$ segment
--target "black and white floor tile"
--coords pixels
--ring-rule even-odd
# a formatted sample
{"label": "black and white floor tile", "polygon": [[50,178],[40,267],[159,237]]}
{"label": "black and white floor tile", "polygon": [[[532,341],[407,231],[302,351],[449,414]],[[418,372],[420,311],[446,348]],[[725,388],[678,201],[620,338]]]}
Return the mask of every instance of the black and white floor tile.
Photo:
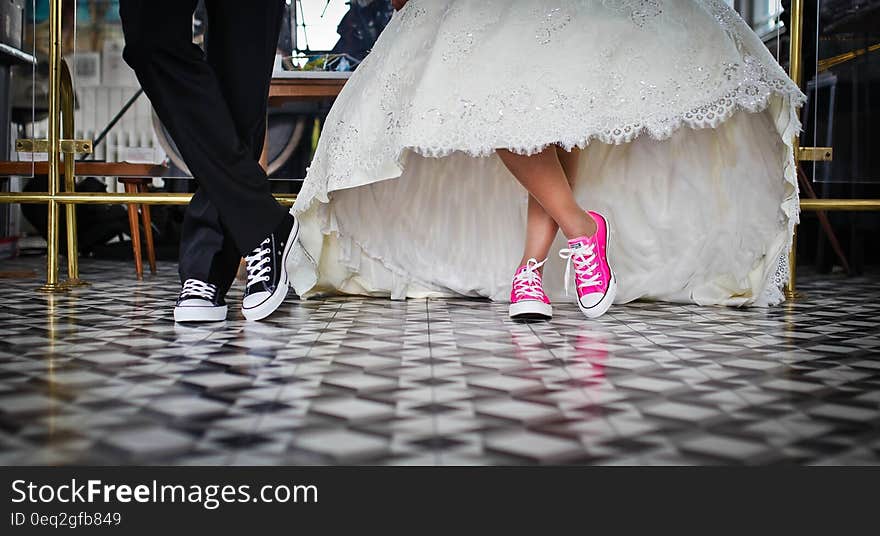
{"label": "black and white floor tile", "polygon": [[0,263],[0,465],[45,464],[409,464],[428,465],[527,464],[880,464],[880,286],[877,278],[803,277],[799,301],[767,310],[638,303],[616,307],[598,322],[585,320],[574,305],[558,304],[553,322],[517,325],[506,318],[506,305],[476,300],[412,300],[404,302],[361,298],[287,301],[278,313],[263,323],[244,322],[236,307],[241,291],[233,291],[228,322],[201,326],[174,325],[170,312],[177,289],[175,265],[160,265],[160,275],[135,282],[130,264],[83,260],[82,273],[93,285],[53,297],[33,291],[41,281],[42,260],[28,259]]}

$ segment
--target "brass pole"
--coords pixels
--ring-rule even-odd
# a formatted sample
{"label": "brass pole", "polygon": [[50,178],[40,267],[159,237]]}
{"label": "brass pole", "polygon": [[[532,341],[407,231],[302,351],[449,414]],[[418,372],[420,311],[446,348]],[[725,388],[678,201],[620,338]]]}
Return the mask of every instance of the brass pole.
{"label": "brass pole", "polygon": [[[90,192],[58,193],[53,196],[46,192],[0,192],[0,203],[27,203],[34,204],[47,203],[52,199],[61,204],[104,204],[133,203],[157,205],[187,205],[191,200],[193,194],[183,193],[96,193]],[[298,194],[274,194],[275,199],[281,204],[290,205],[295,203]]]}
{"label": "brass pole", "polygon": [[880,43],[878,43],[864,48],[855,50],[828,58],[817,61],[817,72],[823,72],[833,67],[853,60],[866,54],[880,50]]}
{"label": "brass pole", "polygon": [[59,205],[54,196],[58,195],[60,178],[60,137],[59,122],[61,113],[60,95],[62,0],[49,0],[49,81],[48,114],[48,140],[49,144],[48,159],[48,192],[50,196],[48,203],[47,242],[47,272],[46,283],[39,289],[46,292],[63,291],[67,288],[59,284],[58,254],[59,246],[58,234],[59,212]]}
{"label": "brass pole", "polygon": [[801,210],[816,211],[876,211],[880,210],[880,199],[836,199],[822,198],[820,199],[805,199],[801,201]]}
{"label": "brass pole", "polygon": [[[65,208],[66,216],[67,246],[68,277],[64,284],[69,287],[85,286],[89,284],[79,278],[78,265],[78,247],[76,213],[76,204],[66,204]],[[74,114],[74,104],[75,98],[72,77],[67,63],[62,58],[61,65],[61,77],[60,86],[61,92],[62,126],[63,139],[73,140],[75,135]],[[65,193],[75,193],[75,175],[74,171],[75,159],[75,152],[64,152]]]}
{"label": "brass pole", "polygon": [[[803,0],[791,0],[790,33],[790,63],[789,76],[799,88],[802,81],[802,49],[803,9]],[[789,278],[786,290],[786,298],[791,299],[796,298],[796,278],[797,228],[792,237],[792,244],[789,253]],[[794,136],[793,144],[794,156],[796,164],[799,151],[799,133]]]}

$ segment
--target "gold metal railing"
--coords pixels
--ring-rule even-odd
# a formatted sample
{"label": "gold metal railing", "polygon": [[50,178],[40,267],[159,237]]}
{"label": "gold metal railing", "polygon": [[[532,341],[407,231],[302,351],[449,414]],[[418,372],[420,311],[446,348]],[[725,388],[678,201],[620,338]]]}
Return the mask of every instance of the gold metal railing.
{"label": "gold metal railing", "polygon": [[[802,51],[803,45],[802,41],[803,19],[803,0],[792,0],[791,4],[790,29],[790,55],[789,76],[799,88],[802,80]],[[785,289],[787,298],[792,299],[796,297],[796,268],[797,246],[797,229],[795,226],[788,258],[789,270],[789,278]],[[796,166],[801,155],[800,146],[800,133],[796,133],[793,142],[793,147]]]}
{"label": "gold metal railing", "polygon": [[[64,284],[68,287],[84,286],[88,284],[79,278],[78,259],[78,247],[76,213],[76,204],[66,204],[65,209],[66,218],[68,277]],[[64,140],[73,140],[75,134],[74,113],[75,93],[74,95],[72,77],[67,63],[62,60],[61,65],[61,81],[60,85],[62,121],[62,135]],[[70,193],[75,192],[75,158],[78,151],[74,146],[65,151],[65,147],[61,147],[64,158],[65,192]],[[87,152],[91,152],[91,143],[87,142],[81,149]]]}
{"label": "gold metal railing", "polygon": [[[803,75],[803,0],[792,0],[791,4],[790,33],[790,57],[789,76],[797,85],[801,86]],[[873,211],[880,210],[880,199],[800,199],[801,210],[812,211]],[[796,161],[830,161],[833,157],[833,149],[826,147],[800,147],[799,133],[792,142]],[[797,228],[795,232],[789,254],[789,278],[786,288],[786,296],[790,299],[796,298],[796,266],[797,244]],[[831,65],[827,62],[824,64],[820,61],[819,70],[825,70]],[[836,61],[842,58],[832,58]],[[847,57],[844,61],[852,58]]]}
{"label": "gold metal railing", "polygon": [[811,211],[875,211],[880,210],[880,199],[819,199],[805,199],[801,200],[801,209]]}
{"label": "gold metal railing", "polygon": [[[0,203],[23,203],[32,204],[47,203],[51,200],[63,205],[86,204],[101,204],[132,203],[156,205],[185,205],[189,203],[193,194],[187,193],[104,193],[82,192],[60,192],[54,195],[49,193],[31,192],[22,193],[0,192]],[[291,205],[296,201],[296,194],[276,194],[275,198],[282,204]]]}
{"label": "gold metal railing", "polygon": [[59,254],[58,231],[59,203],[53,198],[59,193],[60,163],[60,139],[59,122],[61,118],[61,84],[62,0],[49,1],[49,24],[50,28],[49,71],[48,162],[49,162],[48,191],[50,197],[48,201],[47,250],[47,280],[41,290],[51,292],[67,289],[59,284],[58,275],[58,260]]}

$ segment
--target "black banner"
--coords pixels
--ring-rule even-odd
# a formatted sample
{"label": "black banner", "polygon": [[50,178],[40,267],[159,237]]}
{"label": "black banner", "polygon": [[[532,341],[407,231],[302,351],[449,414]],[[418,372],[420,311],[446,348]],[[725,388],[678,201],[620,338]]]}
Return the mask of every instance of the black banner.
{"label": "black banner", "polygon": [[489,468],[367,467],[19,467],[1,469],[3,490],[2,534],[59,533],[65,529],[87,534],[136,534],[141,532],[242,534],[258,530],[270,533],[293,533],[309,527],[324,535],[349,530],[371,533],[415,533],[451,530],[465,534],[482,533],[479,527],[490,527],[489,535],[514,529],[554,533],[564,530],[592,531],[601,526],[625,533],[637,530],[699,532],[736,529],[751,534],[768,533],[771,522],[787,533],[799,531],[845,534],[874,521],[880,472],[876,469],[804,468],[719,469],[715,468],[598,468],[576,467]]}

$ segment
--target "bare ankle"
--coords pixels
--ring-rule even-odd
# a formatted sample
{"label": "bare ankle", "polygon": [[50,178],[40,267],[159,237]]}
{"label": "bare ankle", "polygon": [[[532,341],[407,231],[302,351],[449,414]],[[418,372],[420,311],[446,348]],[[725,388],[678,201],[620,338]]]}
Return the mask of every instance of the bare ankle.
{"label": "bare ankle", "polygon": [[[532,261],[537,263],[541,263],[547,258],[546,255],[542,256],[535,256],[525,255],[519,262],[518,268],[528,265]],[[541,267],[537,270],[540,274],[543,270],[543,267]]]}
{"label": "bare ankle", "polygon": [[581,217],[570,226],[563,226],[562,230],[567,239],[571,240],[576,238],[593,236],[598,231],[598,227],[595,221],[588,213],[584,211]]}

